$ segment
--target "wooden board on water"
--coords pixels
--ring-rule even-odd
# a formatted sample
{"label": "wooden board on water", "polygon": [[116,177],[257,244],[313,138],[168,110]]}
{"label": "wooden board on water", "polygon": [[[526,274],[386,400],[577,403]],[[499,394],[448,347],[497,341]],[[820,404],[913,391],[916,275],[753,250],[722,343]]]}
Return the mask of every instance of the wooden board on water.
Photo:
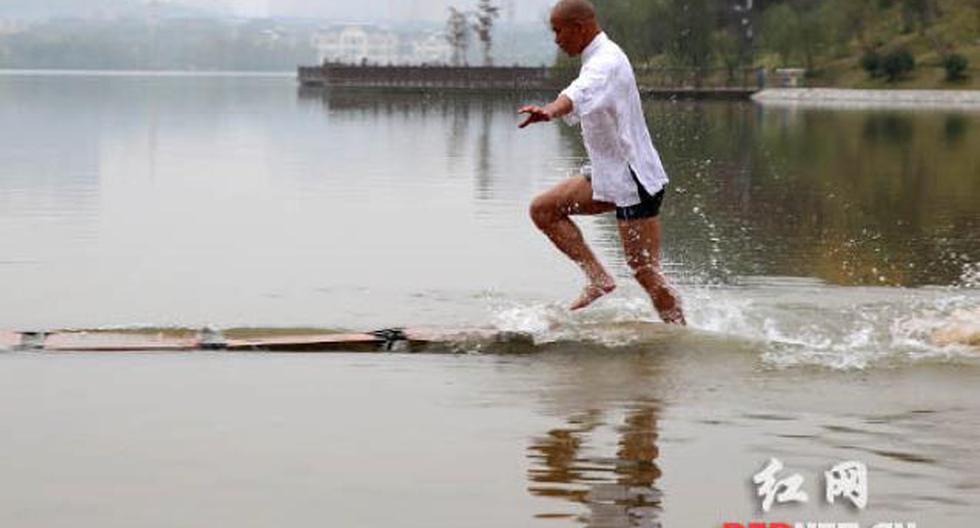
{"label": "wooden board on water", "polygon": [[247,351],[251,350],[260,351],[300,352],[317,351],[327,352],[332,351],[343,351],[347,352],[362,351],[378,351],[384,341],[376,336],[369,334],[350,333],[352,334],[345,334],[299,335],[293,336],[285,335],[270,337],[263,337],[259,336],[247,339],[228,339],[226,349],[232,351]]}
{"label": "wooden board on water", "polygon": [[181,338],[162,335],[144,335],[124,333],[102,332],[66,332],[48,335],[44,342],[44,350],[55,351],[100,352],[179,351],[191,351],[199,348],[198,340],[193,338]]}
{"label": "wooden board on water", "polygon": [[364,351],[370,352],[380,351],[409,352],[430,351],[451,346],[455,344],[476,343],[499,343],[523,341],[529,343],[533,341],[530,336],[491,329],[480,329],[476,328],[460,329],[414,328],[395,331],[383,331],[376,333],[364,333],[305,335],[283,335],[271,337],[252,337],[248,339],[232,339],[227,342],[227,350],[254,350],[284,352],[329,351],[353,352]]}
{"label": "wooden board on water", "polygon": [[[401,352],[453,353],[479,351],[493,353],[525,353],[560,346],[615,348],[652,345],[673,338],[687,329],[650,322],[635,321],[592,324],[571,324],[551,329],[540,344],[528,333],[503,331],[490,328],[425,328],[391,329],[368,333],[343,333],[302,329],[249,329],[228,331],[232,338],[215,331],[206,331],[196,335],[194,331],[178,329],[95,331],[60,331],[47,334],[43,346],[29,349],[62,352],[173,352],[177,351],[290,352]],[[7,349],[23,348],[20,334],[0,331],[0,347]]]}
{"label": "wooden board on water", "polygon": [[21,334],[13,332],[0,331],[0,349],[7,349],[12,348],[19,345],[21,341]]}
{"label": "wooden board on water", "polygon": [[[285,333],[281,330],[269,330],[265,336],[260,330],[249,331],[246,337],[226,338],[219,334],[217,339],[199,336],[187,338],[187,332],[164,331],[154,332],[124,331],[68,331],[47,333],[43,340],[44,346],[35,350],[62,352],[151,352],[219,350],[227,351],[310,352],[393,352],[427,351],[457,343],[525,341],[531,343],[531,337],[490,329],[428,329],[385,330],[371,333],[318,333],[308,330],[295,334]],[[21,334],[14,332],[0,332],[0,346],[17,349],[22,343]]]}

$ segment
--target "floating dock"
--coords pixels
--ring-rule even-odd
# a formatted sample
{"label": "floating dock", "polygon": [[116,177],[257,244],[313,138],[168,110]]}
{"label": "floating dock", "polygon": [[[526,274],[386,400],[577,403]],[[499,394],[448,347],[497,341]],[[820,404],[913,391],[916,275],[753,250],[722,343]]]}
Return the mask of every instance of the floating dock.
{"label": "floating dock", "polygon": [[0,331],[0,353],[212,353],[235,352],[300,353],[331,353],[524,354],[555,350],[590,350],[629,349],[646,350],[667,343],[677,343],[676,339],[707,338],[711,335],[652,321],[557,324],[549,330],[538,333],[504,330],[487,327],[427,327],[389,328],[366,332],[333,331],[320,329],[244,328],[221,330],[215,329],[159,328],[29,331]]}
{"label": "floating dock", "polygon": [[486,346],[532,348],[535,340],[529,334],[477,328],[445,329],[411,329],[394,328],[362,333],[342,333],[310,331],[295,332],[285,331],[245,331],[231,332],[228,338],[223,332],[207,328],[189,336],[189,331],[167,330],[161,331],[139,330],[95,330],[0,332],[0,350],[15,351],[72,352],[190,352],[194,351],[261,352],[449,352],[479,349]]}
{"label": "floating dock", "polygon": [[[423,92],[465,91],[523,92],[558,92],[577,76],[575,68],[514,67],[363,65],[337,64],[328,63],[321,66],[298,67],[298,80],[303,88],[376,89]],[[666,99],[681,99],[748,100],[761,88],[751,81],[747,71],[739,74],[733,85],[726,83],[732,79],[722,75],[726,82],[720,82],[718,73],[699,80],[691,69],[640,67],[636,71],[640,91],[643,96]]]}
{"label": "floating dock", "polygon": [[537,67],[408,66],[370,66],[335,64],[326,64],[319,67],[300,67],[298,71],[298,81],[305,86],[408,89],[415,90],[429,89],[474,91],[489,90],[531,91],[553,89],[562,86],[561,80],[555,77],[549,68]]}

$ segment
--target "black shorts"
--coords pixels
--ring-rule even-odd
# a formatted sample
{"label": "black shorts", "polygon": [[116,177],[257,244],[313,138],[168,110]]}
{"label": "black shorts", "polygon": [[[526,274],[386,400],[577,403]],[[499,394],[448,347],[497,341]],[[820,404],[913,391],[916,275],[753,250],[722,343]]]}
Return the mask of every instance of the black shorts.
{"label": "black shorts", "polygon": [[[631,175],[636,186],[641,202],[635,205],[624,207],[616,207],[616,218],[619,220],[635,220],[658,217],[664,197],[666,189],[665,187],[655,194],[651,196],[640,182],[631,168],[630,169]],[[587,174],[586,179],[591,182],[591,176]]]}

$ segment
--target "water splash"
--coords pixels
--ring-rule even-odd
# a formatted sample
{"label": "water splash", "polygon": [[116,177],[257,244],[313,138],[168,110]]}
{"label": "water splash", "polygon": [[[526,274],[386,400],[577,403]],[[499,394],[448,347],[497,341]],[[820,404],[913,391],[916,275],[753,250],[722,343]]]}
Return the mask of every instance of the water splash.
{"label": "water splash", "polygon": [[975,325],[980,324],[980,297],[972,294],[954,293],[942,289],[854,288],[820,286],[807,288],[761,287],[714,291],[703,308],[696,308],[690,316],[694,325],[714,331],[748,338],[762,343],[761,359],[768,365],[782,367],[811,365],[839,369],[856,369],[930,359],[980,358],[980,351],[973,340],[976,335]]}
{"label": "water splash", "polygon": [[495,328],[502,331],[530,334],[537,345],[560,341],[589,342],[612,348],[626,346],[637,342],[641,337],[634,332],[624,331],[618,324],[655,323],[648,300],[639,298],[608,298],[599,301],[587,310],[571,312],[563,305],[552,303],[536,303],[498,302],[492,310],[492,323]]}
{"label": "water splash", "polygon": [[[980,359],[980,291],[950,288],[912,289],[885,287],[842,287],[827,285],[815,280],[784,278],[755,278],[746,286],[710,286],[688,287],[682,292],[693,329],[729,336],[733,341],[733,350],[746,341],[755,343],[759,359],[764,365],[777,368],[812,366],[843,370],[850,370],[918,363],[926,361],[974,361]],[[585,311],[573,313],[556,304],[499,303],[493,310],[493,324],[501,330],[531,333],[538,344],[564,340],[585,340],[611,347],[625,346],[649,338],[649,334],[623,334],[621,324],[640,321],[653,322],[655,317],[648,299],[630,294],[618,294]]]}
{"label": "water splash", "polygon": [[956,287],[970,289],[980,289],[980,262],[964,264],[962,273]]}

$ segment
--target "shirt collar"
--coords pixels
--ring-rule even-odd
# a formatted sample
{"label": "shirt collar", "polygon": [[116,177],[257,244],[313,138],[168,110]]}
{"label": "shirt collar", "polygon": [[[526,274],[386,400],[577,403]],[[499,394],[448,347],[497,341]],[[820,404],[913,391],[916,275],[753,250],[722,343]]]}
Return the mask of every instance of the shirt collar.
{"label": "shirt collar", "polygon": [[608,38],[604,32],[599,32],[593,39],[582,52],[582,59],[583,63],[589,60],[595,53],[598,49]]}

